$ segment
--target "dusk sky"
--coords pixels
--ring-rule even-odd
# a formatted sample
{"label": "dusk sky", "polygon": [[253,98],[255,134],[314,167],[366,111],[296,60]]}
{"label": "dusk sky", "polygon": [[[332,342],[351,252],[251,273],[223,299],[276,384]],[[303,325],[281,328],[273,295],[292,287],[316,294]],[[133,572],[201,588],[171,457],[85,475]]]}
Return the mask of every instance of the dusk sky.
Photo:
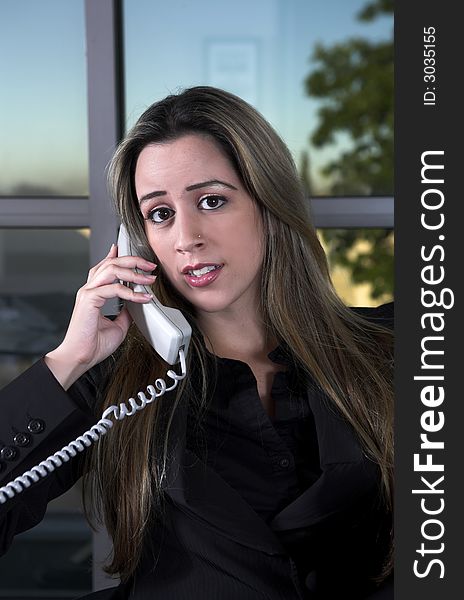
{"label": "dusk sky", "polygon": [[[303,82],[312,67],[309,60],[315,42],[330,44],[357,35],[376,39],[390,37],[392,30],[392,18],[382,18],[370,24],[357,22],[355,16],[366,0],[233,0],[171,0],[167,3],[151,0],[124,0],[125,36],[126,121],[128,128],[147,106],[168,93],[190,85],[205,84],[217,85],[239,94],[254,104],[276,128],[288,144],[297,163],[304,148],[310,149],[308,138],[316,122],[317,103],[304,95]],[[0,193],[6,194],[17,191],[79,195],[87,193],[87,128],[84,0],[0,0]],[[315,168],[338,149],[329,149],[310,154]]]}

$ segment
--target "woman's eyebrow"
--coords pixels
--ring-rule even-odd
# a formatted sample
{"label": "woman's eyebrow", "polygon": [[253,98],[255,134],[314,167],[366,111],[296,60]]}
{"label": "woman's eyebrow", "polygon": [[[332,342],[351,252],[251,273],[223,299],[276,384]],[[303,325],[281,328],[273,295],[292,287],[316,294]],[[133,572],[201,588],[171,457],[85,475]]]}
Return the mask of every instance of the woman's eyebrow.
{"label": "woman's eyebrow", "polygon": [[237,190],[237,188],[231,184],[219,180],[213,179],[215,180],[210,180],[203,182],[195,184],[193,184],[185,188],[186,191],[189,191],[197,189],[202,187],[217,186],[222,186],[235,190]]}
{"label": "woman's eyebrow", "polygon": [[[226,187],[230,189],[237,190],[235,186],[226,182],[220,180],[214,179],[190,185],[185,188],[185,191],[190,191],[204,187]],[[162,196],[168,193],[165,191],[154,191],[142,196],[139,200],[139,204],[142,205],[142,203],[152,198]]]}

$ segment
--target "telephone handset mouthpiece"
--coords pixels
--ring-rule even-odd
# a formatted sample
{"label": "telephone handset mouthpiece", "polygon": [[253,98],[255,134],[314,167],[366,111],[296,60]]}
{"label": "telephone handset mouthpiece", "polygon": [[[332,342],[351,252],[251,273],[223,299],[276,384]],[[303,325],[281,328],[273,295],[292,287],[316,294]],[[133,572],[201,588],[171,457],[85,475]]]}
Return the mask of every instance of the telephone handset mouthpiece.
{"label": "telephone handset mouthpiece", "polygon": [[[172,366],[178,361],[179,351],[182,348],[186,357],[191,336],[191,326],[179,310],[165,306],[154,296],[150,302],[145,304],[130,302],[125,303],[131,316],[141,332],[161,357]],[[139,254],[131,241],[123,224],[121,224],[118,239],[118,256],[135,255]],[[132,283],[127,285],[136,292],[153,293],[150,287]]]}

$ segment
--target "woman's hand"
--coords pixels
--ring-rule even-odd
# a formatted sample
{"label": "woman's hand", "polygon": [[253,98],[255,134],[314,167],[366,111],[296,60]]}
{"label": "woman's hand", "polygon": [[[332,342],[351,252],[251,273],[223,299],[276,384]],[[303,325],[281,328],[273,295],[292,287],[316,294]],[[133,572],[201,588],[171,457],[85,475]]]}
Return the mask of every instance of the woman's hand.
{"label": "woman's hand", "polygon": [[60,346],[45,356],[45,362],[64,389],[68,389],[84,372],[107,357],[119,347],[126,335],[132,320],[125,306],[115,320],[111,320],[102,315],[100,310],[107,300],[115,298],[141,303],[148,303],[153,296],[135,292],[118,281],[152,285],[156,277],[152,275],[137,273],[132,269],[136,268],[146,271],[152,271],[157,265],[136,256],[117,257],[117,247],[113,244],[109,253],[103,260],[90,270],[86,284],[78,290],[75,305],[65,337]]}

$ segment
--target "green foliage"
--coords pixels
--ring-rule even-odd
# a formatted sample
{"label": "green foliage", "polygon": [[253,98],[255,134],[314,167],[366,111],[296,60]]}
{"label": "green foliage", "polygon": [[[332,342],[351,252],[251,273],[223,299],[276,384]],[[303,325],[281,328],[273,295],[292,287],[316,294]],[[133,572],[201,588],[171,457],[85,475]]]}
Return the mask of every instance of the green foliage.
{"label": "green foliage", "polygon": [[393,296],[394,284],[394,276],[392,260],[393,254],[393,234],[390,230],[368,229],[362,229],[342,230],[333,229],[324,230],[322,234],[328,250],[329,262],[345,267],[350,271],[351,279],[354,284],[361,284],[367,282],[371,283],[371,297],[375,300]]}
{"label": "green foliage", "polygon": [[372,21],[376,17],[383,14],[392,14],[394,9],[394,0],[374,0],[374,1],[365,6],[361,11],[358,16],[359,20],[368,21]]}
{"label": "green foliage", "polygon": [[359,39],[353,39],[326,49],[321,45],[316,46],[313,57],[321,66],[306,79],[306,89],[312,97],[324,99],[324,103],[319,112],[320,122],[312,137],[313,144],[318,147],[333,143],[338,133],[349,135],[352,147],[325,167],[324,173],[331,176],[334,181],[334,194],[386,194],[392,190],[393,157],[393,47],[391,42],[375,43]]}
{"label": "green foliage", "polygon": [[[322,171],[332,182],[330,192],[334,195],[388,195],[392,193],[394,168],[393,145],[394,123],[393,96],[394,75],[393,68],[393,40],[374,42],[360,38],[353,38],[329,47],[319,44],[315,47],[312,58],[317,67],[305,80],[306,91],[312,97],[323,100],[319,112],[319,125],[310,138],[316,148],[334,144],[342,136],[350,141],[348,147],[335,159],[327,163]],[[376,298],[393,293],[393,232],[378,230],[326,230],[323,234],[329,248],[329,261],[349,268],[354,283],[369,282],[373,285],[372,297]],[[374,0],[359,13],[358,20],[371,21],[381,15],[393,13],[393,0]],[[356,254],[355,249],[360,239],[368,239],[373,252]]]}

